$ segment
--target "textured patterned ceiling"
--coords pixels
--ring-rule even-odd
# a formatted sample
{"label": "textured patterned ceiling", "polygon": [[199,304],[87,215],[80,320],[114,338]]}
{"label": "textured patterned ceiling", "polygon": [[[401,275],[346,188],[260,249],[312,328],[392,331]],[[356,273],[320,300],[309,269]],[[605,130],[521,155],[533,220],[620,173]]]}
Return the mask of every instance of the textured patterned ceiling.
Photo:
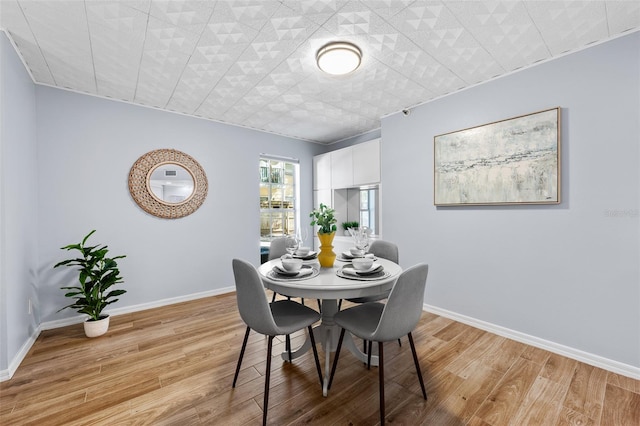
{"label": "textured patterned ceiling", "polygon": [[[10,35],[37,83],[49,85],[327,144],[378,128],[381,117],[559,55],[640,28],[640,1],[543,1],[293,0],[181,1],[137,0],[105,1],[0,0],[1,26]],[[323,75],[315,65],[315,53],[325,42],[348,39],[363,50],[363,64],[355,73],[337,78]]]}

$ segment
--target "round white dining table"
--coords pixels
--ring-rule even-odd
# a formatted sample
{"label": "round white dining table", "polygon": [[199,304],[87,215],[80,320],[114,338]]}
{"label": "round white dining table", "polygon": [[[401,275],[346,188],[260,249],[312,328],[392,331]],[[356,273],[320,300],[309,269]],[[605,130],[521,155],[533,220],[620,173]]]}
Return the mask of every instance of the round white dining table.
{"label": "round white dining table", "polygon": [[[400,274],[402,270],[399,265],[386,259],[378,258],[374,264],[381,264],[386,272],[385,276],[374,280],[365,278],[361,279],[355,277],[347,279],[337,275],[338,270],[348,263],[337,260],[332,268],[321,268],[317,262],[310,264],[320,272],[315,276],[310,278],[296,279],[276,279],[269,276],[274,266],[281,265],[280,259],[275,259],[261,265],[258,269],[265,287],[285,296],[319,299],[321,303],[321,323],[313,329],[316,340],[322,343],[325,354],[325,371],[323,383],[323,395],[327,396],[330,367],[330,354],[336,349],[341,329],[334,323],[333,318],[338,311],[338,300],[342,299],[362,297],[380,294],[390,290]],[[367,355],[358,349],[349,333],[347,333],[342,344],[363,362],[367,362]],[[312,347],[308,337],[303,345],[292,352],[291,359],[299,357]],[[371,364],[376,366],[378,361],[377,356],[371,356]],[[290,360],[286,351],[282,355],[283,360]]]}

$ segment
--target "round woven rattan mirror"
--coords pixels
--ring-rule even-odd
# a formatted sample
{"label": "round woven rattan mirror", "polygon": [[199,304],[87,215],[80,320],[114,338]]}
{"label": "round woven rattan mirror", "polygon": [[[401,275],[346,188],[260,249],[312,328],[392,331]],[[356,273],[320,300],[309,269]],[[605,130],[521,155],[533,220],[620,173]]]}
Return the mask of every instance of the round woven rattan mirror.
{"label": "round woven rattan mirror", "polygon": [[[194,212],[201,206],[205,199],[208,191],[208,184],[205,172],[197,161],[192,157],[182,152],[172,149],[159,149],[144,154],[135,162],[130,171],[128,183],[130,193],[135,202],[146,212],[160,218],[174,219],[186,216]],[[185,186],[187,194],[176,201],[168,201],[158,192],[157,185],[151,182],[152,175],[157,175],[157,171],[166,169],[168,165],[175,165],[177,170],[176,174],[185,171],[190,175],[192,186]],[[171,174],[166,175],[168,180]],[[167,184],[173,183],[169,180]]]}

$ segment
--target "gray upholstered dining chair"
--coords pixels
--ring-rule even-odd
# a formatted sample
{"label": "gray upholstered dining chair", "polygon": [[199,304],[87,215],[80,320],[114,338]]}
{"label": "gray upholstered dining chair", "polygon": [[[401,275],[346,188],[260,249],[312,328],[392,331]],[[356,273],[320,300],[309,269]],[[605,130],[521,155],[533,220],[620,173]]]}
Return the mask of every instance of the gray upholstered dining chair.
{"label": "gray upholstered dining chair", "polygon": [[[289,343],[289,335],[304,328],[308,330],[321,387],[323,382],[320,364],[313,334],[312,325],[320,319],[320,314],[312,309],[293,301],[287,300],[280,300],[272,303],[268,302],[265,296],[263,284],[258,272],[252,264],[240,259],[233,259],[232,263],[236,286],[237,303],[240,315],[247,326],[232,385],[235,388],[248,338],[251,329],[268,337],[265,380],[263,416],[263,425],[266,424],[268,404],[272,352],[273,338],[278,335],[285,335]],[[289,361],[291,361],[291,355],[289,351]]]}
{"label": "gray upholstered dining chair", "polygon": [[[286,242],[286,237],[277,237],[272,240],[270,244],[269,252],[268,257],[268,261],[272,260],[277,259],[286,254],[287,254],[285,240]],[[276,292],[273,293],[272,302],[275,301],[277,294]],[[318,301],[318,307],[321,311],[321,303],[322,302]],[[301,302],[304,306],[304,298],[301,298]],[[290,297],[287,298],[290,299]]]}
{"label": "gray upholstered dining chair", "polygon": [[[269,250],[268,259],[269,261],[280,258],[287,253],[286,248],[286,237],[278,237],[271,240]],[[274,302],[278,293],[273,292],[272,302]],[[301,299],[302,304],[304,304],[304,299]]]}
{"label": "gray upholstered dining chair", "polygon": [[[377,257],[386,259],[398,264],[399,262],[399,252],[398,247],[396,244],[383,240],[374,240],[370,246],[368,252],[373,254]],[[374,302],[387,299],[389,295],[389,291],[388,291],[374,295],[355,298],[351,298],[345,299],[351,302],[360,304],[363,303]],[[363,340],[364,350],[365,354],[367,350],[366,346],[367,342]],[[341,308],[342,300],[339,303],[339,309]],[[400,346],[401,346],[401,340],[397,339]]]}
{"label": "gray upholstered dining chair", "polygon": [[286,248],[286,237],[279,237],[272,239],[269,248],[268,260],[271,260],[279,258],[283,255],[287,253]]}
{"label": "gray upholstered dining chair", "polygon": [[[377,257],[386,259],[398,264],[399,262],[399,252],[397,244],[382,240],[374,240],[370,246],[368,252],[373,254]],[[346,300],[355,303],[364,303],[382,300],[387,298],[389,294],[389,291],[375,295],[356,298],[351,298]]]}
{"label": "gray upholstered dining chair", "polygon": [[[269,261],[279,258],[287,253],[286,248],[286,237],[278,237],[271,240],[269,249],[268,258]],[[277,294],[275,291],[273,293],[272,302],[275,302]],[[304,303],[304,299],[301,299],[303,305]]]}
{"label": "gray upholstered dining chair", "polygon": [[[390,293],[386,304],[372,302],[358,305],[339,312],[334,316],[334,323],[342,327],[329,380],[328,387],[330,389],[337,366],[344,335],[346,331],[369,342],[374,341],[378,343],[379,390],[380,396],[380,422],[384,425],[385,412],[384,391],[384,368],[383,343],[397,339],[404,335],[408,336],[415,366],[424,399],[427,397],[422,375],[411,332],[417,324],[421,315],[428,272],[428,264],[418,264],[404,271],[394,285]],[[371,348],[370,342],[368,354],[370,366]]]}

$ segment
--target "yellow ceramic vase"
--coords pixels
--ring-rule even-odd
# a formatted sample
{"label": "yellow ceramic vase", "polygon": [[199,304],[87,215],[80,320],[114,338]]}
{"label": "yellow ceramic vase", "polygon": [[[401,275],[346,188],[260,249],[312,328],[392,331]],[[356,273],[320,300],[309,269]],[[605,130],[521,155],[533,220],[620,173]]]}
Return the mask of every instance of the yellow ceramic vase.
{"label": "yellow ceramic vase", "polygon": [[335,231],[329,234],[318,233],[318,237],[320,242],[320,251],[318,255],[318,260],[322,268],[323,267],[329,268],[333,267],[336,256],[332,249],[333,249],[332,243],[335,235]]}

